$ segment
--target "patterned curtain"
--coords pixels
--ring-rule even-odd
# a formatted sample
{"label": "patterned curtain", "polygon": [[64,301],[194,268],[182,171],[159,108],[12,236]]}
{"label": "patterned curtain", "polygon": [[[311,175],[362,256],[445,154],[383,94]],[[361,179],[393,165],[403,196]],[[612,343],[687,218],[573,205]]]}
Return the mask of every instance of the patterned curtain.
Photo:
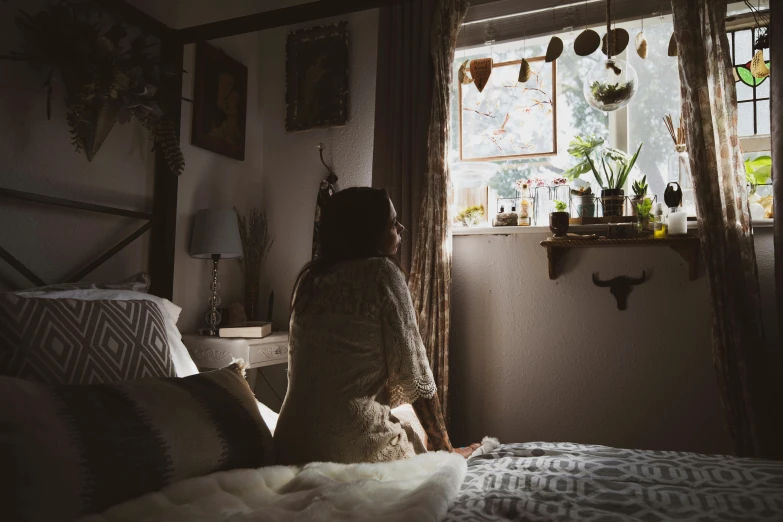
{"label": "patterned curtain", "polygon": [[438,388],[444,416],[448,423],[449,345],[451,273],[451,234],[448,203],[448,191],[450,184],[450,176],[447,162],[447,147],[449,136],[449,110],[452,67],[458,31],[467,11],[468,3],[463,0],[439,0],[433,18],[431,38],[431,52],[433,63],[433,93],[428,140],[428,154],[418,227],[409,284],[414,306],[418,313],[419,327]]}
{"label": "patterned curtain", "polygon": [[[774,426],[781,407],[779,347],[766,345],[762,335],[761,305],[744,167],[738,138],[736,93],[725,26],[726,0],[672,0],[675,36],[677,43],[684,119],[692,172],[702,250],[710,292],[713,327],[713,358],[727,426],[735,454],[742,456],[770,456],[781,451],[773,448]],[[778,377],[772,376],[774,366]]]}

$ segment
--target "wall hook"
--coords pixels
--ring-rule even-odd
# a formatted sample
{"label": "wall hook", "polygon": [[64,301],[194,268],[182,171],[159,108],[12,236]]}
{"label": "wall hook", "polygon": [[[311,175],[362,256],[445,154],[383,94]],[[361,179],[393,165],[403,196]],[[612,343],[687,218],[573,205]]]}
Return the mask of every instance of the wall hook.
{"label": "wall hook", "polygon": [[323,157],[323,153],[326,147],[321,141],[317,146],[319,153],[320,160],[329,173],[327,180],[328,183],[334,185],[338,180],[338,178],[332,169],[332,168],[327,165]]}
{"label": "wall hook", "polygon": [[619,276],[607,281],[600,280],[597,273],[593,273],[592,278],[594,284],[599,287],[608,287],[612,295],[616,298],[618,310],[624,311],[627,307],[627,299],[632,290],[632,287],[641,284],[646,281],[646,272],[643,270],[641,278],[634,278],[626,276]]}

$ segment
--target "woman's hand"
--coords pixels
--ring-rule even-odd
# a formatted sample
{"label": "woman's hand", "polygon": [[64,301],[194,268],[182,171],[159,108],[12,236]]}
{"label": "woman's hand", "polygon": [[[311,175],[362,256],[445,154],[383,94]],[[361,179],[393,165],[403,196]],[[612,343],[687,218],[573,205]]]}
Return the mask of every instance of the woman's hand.
{"label": "woman's hand", "polygon": [[467,459],[481,446],[481,443],[474,443],[469,446],[465,447],[458,448],[454,448],[454,452],[462,456]]}

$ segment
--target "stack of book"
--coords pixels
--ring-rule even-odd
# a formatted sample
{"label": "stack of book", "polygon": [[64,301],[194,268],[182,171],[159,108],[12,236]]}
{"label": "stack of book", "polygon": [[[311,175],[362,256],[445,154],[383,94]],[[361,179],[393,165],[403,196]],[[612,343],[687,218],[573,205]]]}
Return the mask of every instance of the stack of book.
{"label": "stack of book", "polygon": [[226,327],[219,328],[218,333],[219,337],[226,338],[262,338],[272,334],[272,323],[256,321],[236,324]]}

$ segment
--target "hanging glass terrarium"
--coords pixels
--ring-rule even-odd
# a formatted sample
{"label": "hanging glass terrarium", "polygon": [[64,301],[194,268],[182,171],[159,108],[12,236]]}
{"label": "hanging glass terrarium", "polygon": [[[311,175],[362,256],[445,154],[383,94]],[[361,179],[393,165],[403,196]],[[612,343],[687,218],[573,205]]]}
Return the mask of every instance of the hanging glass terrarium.
{"label": "hanging glass terrarium", "polygon": [[599,63],[589,72],[584,82],[584,95],[587,101],[593,108],[608,112],[614,111],[626,106],[636,94],[638,86],[638,77],[632,66],[622,59],[610,58]]}
{"label": "hanging glass terrarium", "polygon": [[624,60],[614,57],[620,48],[627,44],[627,39],[618,42],[621,30],[616,29],[612,31],[611,0],[606,0],[607,22],[607,32],[605,36],[605,44],[607,59],[594,66],[584,80],[583,91],[588,104],[596,109],[608,112],[614,111],[626,106],[636,94],[638,87],[638,77],[632,66]]}

